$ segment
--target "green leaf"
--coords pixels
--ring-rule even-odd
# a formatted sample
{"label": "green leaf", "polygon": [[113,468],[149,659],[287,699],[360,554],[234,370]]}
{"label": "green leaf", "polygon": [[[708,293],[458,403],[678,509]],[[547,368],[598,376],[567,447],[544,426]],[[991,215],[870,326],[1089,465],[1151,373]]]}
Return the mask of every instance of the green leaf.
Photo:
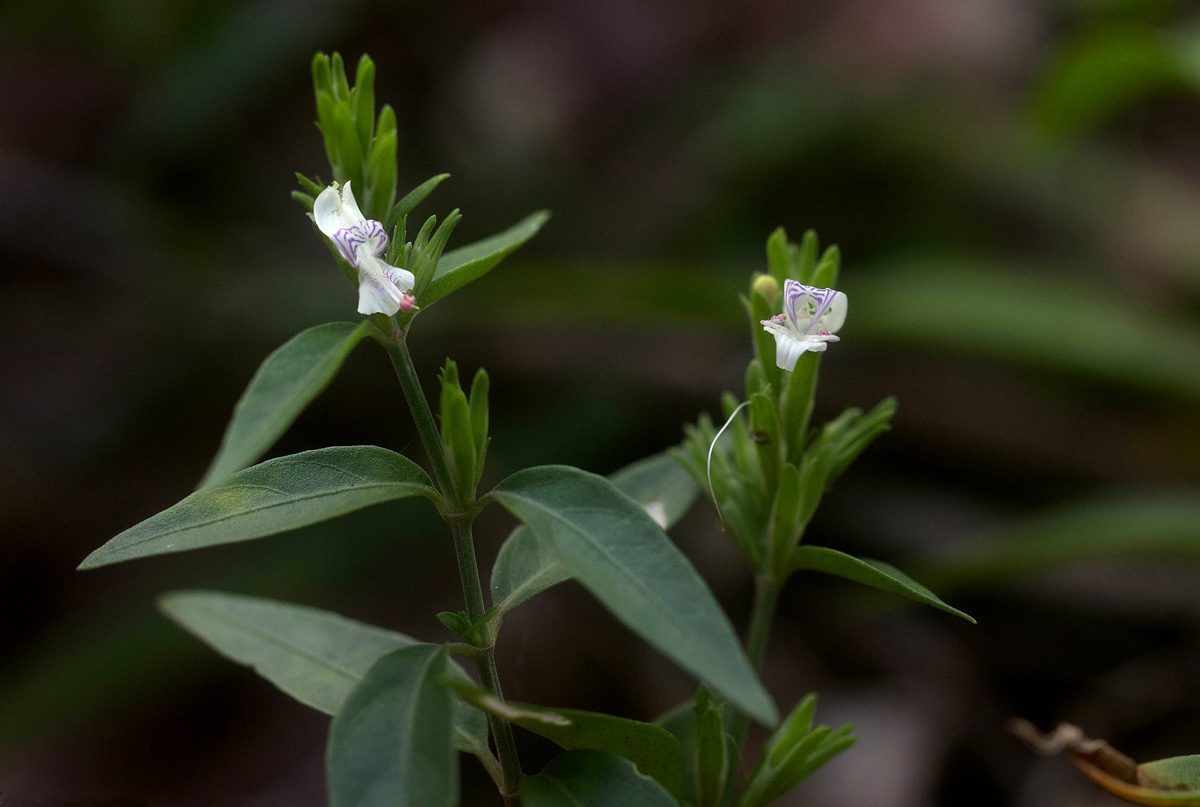
{"label": "green leaf", "polygon": [[476,467],[476,440],[468,400],[461,388],[456,363],[448,359],[439,377],[441,385],[440,412],[442,438],[454,483],[465,501],[473,501],[475,493]]}
{"label": "green leaf", "polygon": [[789,276],[790,263],[789,244],[785,229],[781,226],[776,228],[768,238],[766,246],[769,270],[781,289]]}
{"label": "green leaf", "polygon": [[506,257],[533,237],[549,218],[549,211],[540,211],[530,215],[509,229],[485,239],[456,249],[442,255],[428,287],[424,291],[419,301],[420,305],[426,307],[490,271]]}
{"label": "green leaf", "polygon": [[1149,780],[1165,789],[1184,789],[1192,791],[1193,798],[1200,795],[1200,755],[1189,755],[1163,759],[1138,765],[1138,778],[1142,781]]}
{"label": "green leaf", "polygon": [[811,285],[820,288],[832,288],[836,286],[840,265],[840,250],[835,244],[826,249],[814,272]]}
{"label": "green leaf", "polygon": [[[544,549],[527,527],[518,526],[502,546],[494,564],[491,577],[491,596],[501,616],[544,590],[570,579],[570,574],[555,557]],[[643,506],[663,529],[670,529],[691,507],[699,493],[699,488],[683,466],[666,451],[625,466],[609,477],[613,484]]]}
{"label": "green leaf", "polygon": [[298,182],[311,197],[318,196],[324,189],[324,185],[320,182],[319,177],[315,179],[311,179],[300,172],[296,172],[295,176]]}
{"label": "green leaf", "polygon": [[813,773],[834,756],[853,745],[855,741],[850,724],[835,731],[827,726],[811,727],[817,697],[811,693],[800,702],[764,746],[738,807],[764,807],[784,795]]}
{"label": "green leaf", "polygon": [[439,497],[426,473],[405,456],[374,446],[352,446],[320,449],[273,459],[239,472],[221,484],[195,492],[177,504],[123,532],[86,557],[78,568],[87,569],[137,558],[259,538],[327,520],[384,501],[422,495],[437,501]]}
{"label": "green leaf", "polygon": [[699,489],[685,469],[669,452],[661,452],[623,467],[608,477],[613,485],[639,503],[663,530],[670,529],[688,512],[699,494]]}
{"label": "green leaf", "polygon": [[388,132],[375,139],[365,170],[366,190],[363,206],[366,215],[381,218],[393,207],[397,177],[397,135],[393,132]]}
{"label": "green leaf", "polygon": [[706,687],[701,684],[696,697],[696,717],[692,756],[695,780],[695,793],[698,807],[718,807],[722,801],[730,768],[730,756],[727,752],[726,738],[719,707]]}
{"label": "green leaf", "polygon": [[814,230],[810,229],[805,232],[799,247],[796,261],[797,265],[797,272],[792,278],[806,285],[812,285],[817,265],[818,237]]}
{"label": "green leaf", "polygon": [[889,564],[874,560],[860,559],[833,549],[802,544],[794,549],[791,558],[791,571],[810,570],[838,576],[929,605],[962,618],[974,624],[976,620],[965,613],[947,604],[928,589]]}
{"label": "green leaf", "polygon": [[342,176],[338,179],[343,183],[351,182],[365,190],[364,173],[365,155],[353,119],[353,114],[348,101],[339,101],[333,109],[332,130],[332,138],[336,144],[335,148],[338,156],[338,163],[334,168],[336,173],[340,170]]}
{"label": "green leaf", "polygon": [[799,466],[802,460],[814,403],[821,352],[806,351],[799,358],[793,370],[787,379],[786,396],[783,408],[783,429],[786,435],[786,460]]}
{"label": "green leaf", "polygon": [[781,457],[780,425],[775,401],[766,393],[756,393],[751,396],[748,410],[752,438],[766,491],[775,491],[778,482]]}
{"label": "green leaf", "polygon": [[344,61],[340,53],[335,51],[331,57],[331,67],[333,78],[333,89],[336,98],[340,101],[348,101],[350,92],[345,69]]}
{"label": "green leaf", "polygon": [[471,426],[475,443],[476,473],[474,484],[477,485],[485,464],[486,453],[489,440],[489,404],[488,400],[490,385],[489,376],[483,368],[479,368],[472,382],[469,398],[469,409]]}
{"label": "green leaf", "polygon": [[376,71],[374,63],[367,54],[362,54],[357,67],[355,85],[353,93],[354,104],[353,115],[364,153],[370,145],[375,122],[375,102],[374,83]]}
{"label": "green leaf", "polygon": [[[253,668],[258,674],[301,703],[330,715],[336,715],[348,695],[378,659],[393,650],[418,644],[416,640],[404,634],[362,623],[327,611],[268,599],[211,591],[178,591],[161,596],[158,607],[172,620],[230,660]],[[459,751],[474,753],[487,746],[486,718],[481,711],[460,702],[455,718],[455,744]],[[451,673],[465,683],[471,680],[458,664],[451,662]]]}
{"label": "green leaf", "polygon": [[765,807],[795,787],[834,756],[855,743],[850,724],[835,731],[826,726],[811,727],[816,704],[816,694],[810,694],[801,700],[763,747],[740,803],[738,807]]}
{"label": "green leaf", "polygon": [[748,309],[756,357],[760,362],[767,379],[777,394],[781,387],[782,370],[777,365],[775,337],[763,328],[761,322],[770,319],[774,313],[774,308],[761,292],[753,291],[749,300]]}
{"label": "green leaf", "polygon": [[417,249],[417,258],[412,262],[411,270],[415,276],[415,284],[412,294],[419,299],[425,299],[425,293],[433,279],[450,236],[462,217],[457,208],[448,214],[446,218],[428,240],[427,244],[421,244],[420,232],[414,245]]}
{"label": "green leaf", "polygon": [[[696,712],[694,700],[688,700],[660,716],[655,722],[674,736],[680,743],[686,761],[692,759],[695,747],[696,727]],[[695,771],[693,765],[685,765],[684,804],[694,804],[696,800]]]}
{"label": "green leaf", "polygon": [[1072,763],[1098,785],[1126,802],[1154,807],[1194,807],[1200,803],[1200,756],[1188,756],[1169,758],[1137,765],[1133,776],[1126,778],[1097,764],[1088,754],[1074,753],[1069,756]]}
{"label": "green leaf", "polygon": [[494,563],[491,575],[491,597],[501,617],[545,590],[571,579],[571,574],[533,535],[528,528],[522,525],[517,527],[503,544]]}
{"label": "green leaf", "polygon": [[569,466],[545,466],[521,471],[502,482],[488,495],[524,522],[539,541],[583,585],[626,625],[723,695],[749,715],[768,725],[777,720],[775,709],[743,651],[731,624],[692,565],[637,502],[604,478]]}
{"label": "green leaf", "polygon": [[319,93],[323,91],[329,93],[333,93],[333,83],[329,56],[323,52],[319,52],[314,55],[311,66],[312,76],[315,92]]}
{"label": "green leaf", "polygon": [[453,692],[442,683],[448,672],[448,658],[445,648],[436,645],[420,644],[391,652],[379,659],[349,696],[331,726],[326,758],[330,807],[457,807],[459,786],[457,757],[452,742]]}
{"label": "green leaf", "polygon": [[418,205],[439,185],[451,175],[444,173],[435,176],[417,186],[396,203],[389,212],[384,222],[385,230],[390,234],[402,217],[408,214]]}
{"label": "green leaf", "polygon": [[258,674],[301,703],[334,716],[356,684],[380,657],[391,651],[418,643],[409,636],[349,619],[327,611],[260,598],[209,591],[178,591],[161,596],[158,606],[169,618],[234,662],[253,667]]}
{"label": "green leaf", "polygon": [[589,749],[611,753],[632,761],[641,773],[656,780],[677,797],[682,797],[685,760],[680,742],[669,732],[657,725],[606,714],[570,709],[560,709],[500,700],[473,685],[455,684],[454,688],[461,698],[482,711],[505,719],[527,730],[551,740],[567,750]]}
{"label": "green leaf", "polygon": [[670,793],[654,780],[638,773],[632,763],[620,757],[593,750],[568,751],[555,759],[536,775],[526,777],[521,781],[524,807],[677,807],[677,803]]}
{"label": "green leaf", "polygon": [[783,467],[770,518],[768,540],[768,556],[772,566],[777,566],[788,561],[792,551],[798,540],[803,526],[799,521],[801,477],[796,467],[790,463],[786,463]]}
{"label": "green leaf", "polygon": [[257,461],[287,429],[303,411],[329,384],[350,352],[370,330],[369,321],[357,324],[340,322],[324,324],[305,330],[271,353],[262,363],[235,407],[232,419],[225,432],[220,449],[201,482],[201,487],[209,487]]}

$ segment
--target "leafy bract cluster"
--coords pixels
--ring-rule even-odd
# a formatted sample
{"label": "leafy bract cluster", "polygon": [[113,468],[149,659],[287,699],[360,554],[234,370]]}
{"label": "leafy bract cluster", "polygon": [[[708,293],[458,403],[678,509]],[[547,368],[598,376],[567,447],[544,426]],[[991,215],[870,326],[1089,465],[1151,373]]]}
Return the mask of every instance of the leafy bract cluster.
{"label": "leafy bract cluster", "polygon": [[[445,252],[459,213],[428,218],[413,241],[405,241],[405,217],[446,178],[439,174],[396,201],[396,114],[386,105],[376,117],[372,62],[363,56],[351,88],[340,56],[318,54],[313,63],[318,122],[335,181],[361,189],[363,214],[389,232],[388,263],[414,273],[416,305],[392,317],[378,312],[359,322],[328,323],[305,330],[267,357],[238,402],[219,449],[199,488],[177,504],[114,537],[82,561],[81,569],[280,534],[391,500],[425,499],[441,514],[454,541],[466,608],[435,615],[457,638],[448,642],[425,641],[305,606],[213,591],[164,594],[159,605],[168,616],[227,657],[250,667],[298,701],[333,716],[325,759],[332,807],[452,807],[459,799],[458,751],[476,756],[509,805],[635,804],[653,806],[729,804],[740,784],[743,807],[767,805],[853,741],[847,729],[811,728],[813,700],[805,700],[772,737],[749,779],[740,783],[737,768],[747,718],[773,728],[779,716],[728,619],[691,563],[664,533],[692,506],[706,478],[699,461],[713,430],[707,420],[691,431],[682,463],[664,452],[604,478],[566,465],[522,469],[479,496],[489,439],[489,376],[481,368],[465,393],[456,364],[448,359],[440,376],[439,428],[408,352],[406,338],[417,312],[491,269],[538,232],[547,215],[539,212],[492,238]],[[815,355],[786,379],[774,366],[770,343],[755,336],[759,355],[747,376],[751,415],[718,450],[713,487],[738,541],[759,571],[783,578],[796,568],[818,568],[947,607],[889,566],[797,543],[822,491],[888,422],[890,402],[865,415],[851,411],[812,436],[806,433],[816,375]],[[575,579],[635,633],[701,681],[698,696],[656,725],[610,715],[505,701],[493,652],[507,614],[553,585]],[[337,373],[347,355],[368,335],[388,352],[427,455],[430,472],[400,453],[374,445],[321,448],[259,461]],[[480,511],[496,503],[522,522],[504,542],[490,575],[490,607],[484,600],[470,528]],[[796,249],[780,233],[770,241],[772,274],[834,280],[836,251],[815,262],[815,237]],[[522,773],[512,735],[512,725],[550,739],[565,751],[537,775]],[[299,175],[298,201],[311,210],[322,182]],[[769,294],[755,290],[748,302],[756,319],[773,313]],[[330,246],[342,271],[355,283],[353,268]],[[476,680],[453,655],[475,662]]]}

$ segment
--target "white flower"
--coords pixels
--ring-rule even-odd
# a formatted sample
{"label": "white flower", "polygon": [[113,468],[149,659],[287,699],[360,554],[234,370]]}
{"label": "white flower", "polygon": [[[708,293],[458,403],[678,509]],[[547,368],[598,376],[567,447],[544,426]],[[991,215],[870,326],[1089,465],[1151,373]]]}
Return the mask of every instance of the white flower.
{"label": "white flower", "polygon": [[386,250],[388,238],[380,222],[366,219],[359,209],[348,182],[339,189],[336,183],[323,190],[315,200],[312,217],[321,232],[333,241],[346,261],[358,269],[359,293],[358,313],[365,315],[380,313],[390,316],[403,308],[411,309],[412,299],[405,294],[413,288],[415,279],[411,272],[388,264],[379,257]]}
{"label": "white flower", "polygon": [[821,352],[825,350],[829,342],[840,341],[835,334],[844,323],[847,311],[847,298],[844,293],[831,289],[820,289],[803,285],[789,278],[784,285],[784,313],[760,322],[776,339],[776,361],[779,368],[789,371],[793,370],[801,354],[807,351]]}

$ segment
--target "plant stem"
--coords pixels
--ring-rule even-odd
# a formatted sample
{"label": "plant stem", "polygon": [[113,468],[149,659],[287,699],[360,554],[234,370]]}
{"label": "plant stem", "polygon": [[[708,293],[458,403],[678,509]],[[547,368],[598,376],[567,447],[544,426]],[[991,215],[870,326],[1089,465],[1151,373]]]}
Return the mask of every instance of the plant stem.
{"label": "plant stem", "polygon": [[[475,554],[471,526],[461,521],[453,521],[451,525],[468,618],[473,622],[480,620],[485,612],[485,607]],[[502,792],[506,805],[514,807],[520,804],[520,783],[521,771],[511,727],[508,721],[494,715],[488,715],[488,719],[496,745],[497,755],[501,763],[502,783]],[[476,660],[483,688],[496,699],[503,700],[495,659],[490,628],[485,622],[479,629],[482,653]]]}
{"label": "plant stem", "polygon": [[761,670],[767,645],[769,641],[771,627],[778,602],[781,587],[773,575],[756,576],[754,605],[747,637],[747,655],[757,671]]}
{"label": "plant stem", "polygon": [[[447,519],[452,533],[468,618],[475,622],[482,618],[485,608],[469,516],[462,516],[468,506],[461,499],[452,480],[440,435],[402,334],[384,342],[416,424],[417,429],[431,464],[436,482],[454,512]],[[510,724],[502,718],[490,715],[488,719],[501,768],[500,788],[506,807],[521,807],[520,787],[521,769]],[[490,628],[485,624],[480,627],[480,655],[476,659],[482,686],[493,697],[503,700],[492,644]]]}
{"label": "plant stem", "polygon": [[454,512],[461,512],[464,508],[452,479],[439,432],[415,369],[403,333],[384,342],[413,417],[419,434],[433,470],[434,480]]}
{"label": "plant stem", "polygon": [[[774,575],[762,574],[755,577],[755,594],[753,608],[746,643],[747,655],[756,671],[760,671],[762,666],[773,620],[782,587]],[[747,716],[739,711],[734,711],[730,718],[728,731],[739,751],[744,747],[748,726]]]}

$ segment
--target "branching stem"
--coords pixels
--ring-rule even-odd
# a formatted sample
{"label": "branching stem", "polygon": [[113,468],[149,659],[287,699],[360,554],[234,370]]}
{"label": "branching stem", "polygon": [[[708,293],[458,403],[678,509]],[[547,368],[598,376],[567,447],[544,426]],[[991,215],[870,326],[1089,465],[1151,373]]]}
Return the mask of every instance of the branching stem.
{"label": "branching stem", "polygon": [[[473,513],[473,502],[464,502],[453,483],[444,449],[431,410],[420,383],[402,332],[393,338],[382,340],[388,351],[432,468],[435,481],[455,514]],[[478,622],[486,611],[473,541],[470,518],[452,517],[447,519],[452,533],[468,617],[474,622]],[[510,724],[502,718],[490,715],[488,719],[501,769],[500,788],[506,807],[519,807],[521,803],[520,785],[521,769]],[[483,688],[495,698],[503,700],[495,659],[490,627],[485,622],[479,630],[480,646],[475,659]]]}

